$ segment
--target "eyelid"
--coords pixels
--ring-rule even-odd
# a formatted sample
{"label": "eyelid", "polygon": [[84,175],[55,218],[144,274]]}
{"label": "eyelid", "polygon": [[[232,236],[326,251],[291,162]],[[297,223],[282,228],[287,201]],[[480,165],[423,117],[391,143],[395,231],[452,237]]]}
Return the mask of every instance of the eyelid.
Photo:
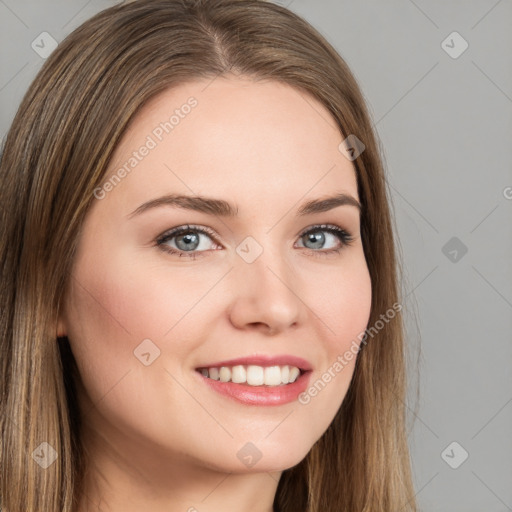
{"label": "eyelid", "polygon": [[[169,229],[159,235],[156,239],[157,242],[169,237],[171,234],[175,236],[189,230],[196,230],[210,235],[212,238],[217,239],[217,233],[213,230],[205,226],[189,224],[184,224],[184,225]],[[304,236],[306,233],[315,229],[332,229],[336,231],[343,231],[352,236],[348,230],[334,224],[314,224],[305,228],[304,228],[295,235],[296,238]]]}
{"label": "eyelid", "polygon": [[173,237],[188,231],[196,231],[207,234],[217,241],[217,235],[212,229],[205,226],[202,226],[190,224],[186,224],[184,225],[175,227],[165,231],[156,238],[156,243],[162,243],[167,238]]}

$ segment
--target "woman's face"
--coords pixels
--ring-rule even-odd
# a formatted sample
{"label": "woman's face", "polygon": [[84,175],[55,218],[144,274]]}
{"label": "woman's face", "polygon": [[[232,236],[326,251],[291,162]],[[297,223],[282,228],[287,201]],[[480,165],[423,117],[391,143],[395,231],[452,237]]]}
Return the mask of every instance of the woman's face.
{"label": "woman's face", "polygon": [[[148,470],[178,465],[181,472],[193,466],[230,472],[279,471],[298,464],[331,423],[344,398],[353,373],[355,358],[339,363],[367,326],[371,301],[371,284],[360,236],[360,215],[357,206],[332,202],[302,211],[305,204],[343,194],[359,201],[354,165],[338,148],[343,139],[328,111],[313,98],[279,82],[255,82],[239,78],[220,78],[184,84],[161,94],[145,106],[116,150],[102,187],[95,190],[96,199],[84,223],[57,334],[67,335],[78,366],[84,390],[80,398],[84,427],[92,447]],[[229,364],[217,377],[215,369],[206,377],[199,370],[240,358],[249,360]],[[286,364],[304,370],[293,384],[286,384]],[[215,204],[183,199],[171,204],[171,196],[206,197]],[[352,239],[347,245],[345,236],[318,224],[346,231]],[[236,382],[249,375],[249,384],[223,382],[231,376]],[[182,234],[170,234],[171,229],[193,226]],[[226,203],[234,211],[227,215]]]}

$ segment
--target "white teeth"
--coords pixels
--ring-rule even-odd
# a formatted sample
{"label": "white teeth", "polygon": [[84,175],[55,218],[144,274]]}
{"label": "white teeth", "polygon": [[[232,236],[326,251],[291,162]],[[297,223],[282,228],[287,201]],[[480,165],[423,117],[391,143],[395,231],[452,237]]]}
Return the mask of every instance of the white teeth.
{"label": "white teeth", "polygon": [[225,367],[221,367],[219,371],[219,375],[221,383],[222,382],[227,382],[231,380],[231,371],[229,368]]}
{"label": "white teeth", "polygon": [[279,367],[280,366],[274,366],[270,367],[266,367],[264,372],[265,376],[264,378],[266,386],[267,385],[275,386],[281,384],[281,371]]}
{"label": "white teeth", "polygon": [[227,367],[201,369],[201,373],[206,377],[223,382],[243,383],[253,386],[259,386],[263,385],[270,386],[276,386],[283,385],[294,382],[300,376],[300,371],[297,367],[285,365],[265,367],[254,365],[236,365],[231,368]]}
{"label": "white teeth", "polygon": [[232,368],[232,373],[231,378],[232,382],[237,383],[242,383],[246,382],[246,375],[247,373],[243,365],[237,365]]}
{"label": "white teeth", "polygon": [[254,386],[263,385],[264,383],[264,371],[263,367],[251,365],[247,369],[247,384]]}
{"label": "white teeth", "polygon": [[289,382],[294,382],[298,377],[300,373],[300,371],[298,368],[294,367],[290,367],[289,378]]}

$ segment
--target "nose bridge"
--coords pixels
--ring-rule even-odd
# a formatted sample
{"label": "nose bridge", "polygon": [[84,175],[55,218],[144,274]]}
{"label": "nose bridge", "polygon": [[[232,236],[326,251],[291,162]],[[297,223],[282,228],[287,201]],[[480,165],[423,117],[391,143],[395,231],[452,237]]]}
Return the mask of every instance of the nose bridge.
{"label": "nose bridge", "polygon": [[269,232],[259,232],[255,235],[257,239],[252,236],[247,236],[245,240],[236,248],[241,261],[238,262],[239,272],[245,275],[247,279],[255,279],[253,284],[263,286],[279,290],[284,287],[289,293],[289,290],[286,285],[290,286],[291,270],[287,262],[289,248],[285,244],[276,229]]}

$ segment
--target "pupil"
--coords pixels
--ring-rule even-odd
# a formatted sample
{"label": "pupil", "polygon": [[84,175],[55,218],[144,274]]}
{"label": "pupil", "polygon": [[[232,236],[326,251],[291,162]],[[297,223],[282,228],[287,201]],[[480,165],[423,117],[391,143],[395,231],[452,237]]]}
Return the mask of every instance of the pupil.
{"label": "pupil", "polygon": [[315,233],[309,233],[311,234],[307,235],[310,241],[316,244],[315,248],[321,248],[325,240],[325,235],[320,231]]}
{"label": "pupil", "polygon": [[192,248],[194,249],[197,247],[198,243],[198,237],[196,234],[186,233],[188,234],[181,235],[177,240],[177,244],[178,244],[180,240],[184,240],[186,245],[185,244],[184,250],[190,249],[191,246],[190,243],[195,244]]}

